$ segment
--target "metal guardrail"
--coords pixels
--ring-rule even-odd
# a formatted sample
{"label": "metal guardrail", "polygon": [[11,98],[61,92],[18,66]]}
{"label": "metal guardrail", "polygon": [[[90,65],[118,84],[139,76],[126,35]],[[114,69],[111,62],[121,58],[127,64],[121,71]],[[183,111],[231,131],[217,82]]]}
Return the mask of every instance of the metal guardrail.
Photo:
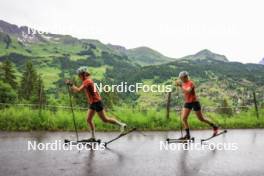
{"label": "metal guardrail", "polygon": [[[220,109],[230,109],[234,110],[235,108],[235,110],[249,108],[254,108],[254,107],[252,104],[251,106],[249,105],[247,106],[231,106],[227,107],[213,106],[202,106],[202,111],[211,112],[213,112]],[[177,111],[181,111],[183,107],[184,106],[176,106],[175,109]]]}
{"label": "metal guardrail", "polygon": [[[251,106],[247,105],[248,106],[231,106],[227,107],[215,106],[203,106],[202,109],[204,111],[213,112],[219,109],[235,109],[250,108],[254,108],[254,107],[252,104]],[[6,103],[0,103],[0,105],[4,105],[17,106],[22,106],[35,107],[39,107],[39,104],[22,104]],[[69,109],[72,107],[65,105],[42,105],[42,107],[47,108],[56,108]],[[73,109],[80,110],[87,110],[88,108],[89,107],[84,107],[74,106]],[[175,106],[175,110],[178,111],[182,110],[183,106]]]}
{"label": "metal guardrail", "polygon": [[[39,104],[20,104],[4,103],[0,103],[0,105],[7,105],[20,106],[24,106],[35,107],[39,107]],[[55,105],[42,105],[42,107],[53,108],[57,108],[68,109],[72,108],[70,106],[62,105],[57,106]],[[73,108],[73,109],[86,110],[89,108],[87,107],[80,107],[76,106],[74,107]]]}

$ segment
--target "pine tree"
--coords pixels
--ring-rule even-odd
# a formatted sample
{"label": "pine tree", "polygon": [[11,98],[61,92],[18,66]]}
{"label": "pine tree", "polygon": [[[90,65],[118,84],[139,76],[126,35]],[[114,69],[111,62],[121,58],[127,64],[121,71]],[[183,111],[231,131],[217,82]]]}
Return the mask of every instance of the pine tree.
{"label": "pine tree", "polygon": [[32,96],[33,95],[37,80],[37,75],[36,70],[35,70],[31,61],[28,61],[26,64],[26,68],[24,72],[23,73],[20,85],[19,96],[20,99],[30,100]]}
{"label": "pine tree", "polygon": [[4,41],[6,44],[6,48],[4,49],[8,49],[12,41],[9,35],[7,35],[4,37]]}
{"label": "pine tree", "polygon": [[8,60],[7,60],[3,62],[2,66],[1,70],[2,68],[2,78],[3,82],[10,84],[11,87],[15,90],[17,89],[17,85],[16,80],[15,71],[13,67],[12,62],[11,62]]}
{"label": "pine tree", "polygon": [[0,103],[11,103],[15,102],[17,96],[16,93],[9,84],[5,83],[4,82],[0,80]]}
{"label": "pine tree", "polygon": [[45,104],[46,100],[46,94],[45,94],[43,81],[41,76],[40,73],[37,77],[37,78],[33,92],[33,94],[31,98],[31,102],[35,104],[38,104],[41,109],[44,104]]}

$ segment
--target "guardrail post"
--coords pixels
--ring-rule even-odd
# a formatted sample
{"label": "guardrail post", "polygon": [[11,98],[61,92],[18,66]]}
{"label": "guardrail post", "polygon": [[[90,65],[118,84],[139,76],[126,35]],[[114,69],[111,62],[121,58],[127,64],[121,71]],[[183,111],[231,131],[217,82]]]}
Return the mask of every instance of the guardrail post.
{"label": "guardrail post", "polygon": [[171,96],[171,92],[168,92],[167,105],[166,117],[167,119],[171,118],[169,117],[170,115],[170,108]]}
{"label": "guardrail post", "polygon": [[256,95],[255,91],[253,91],[253,97],[254,103],[256,114],[257,119],[259,119],[259,115],[258,106],[257,102]]}

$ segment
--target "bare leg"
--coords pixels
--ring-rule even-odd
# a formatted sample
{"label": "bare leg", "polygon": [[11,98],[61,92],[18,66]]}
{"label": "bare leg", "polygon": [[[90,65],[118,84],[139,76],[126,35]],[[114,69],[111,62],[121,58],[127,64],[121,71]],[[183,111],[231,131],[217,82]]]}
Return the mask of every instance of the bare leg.
{"label": "bare leg", "polygon": [[104,110],[103,110],[99,112],[97,112],[97,113],[102,121],[106,123],[112,123],[110,124],[120,125],[120,121],[119,123],[116,119],[108,117],[107,117]]}
{"label": "bare leg", "polygon": [[201,111],[195,111],[196,115],[200,121],[201,121],[208,124],[209,125],[214,128],[218,127],[217,126],[206,118]]}
{"label": "bare leg", "polygon": [[190,137],[190,133],[188,121],[188,117],[191,111],[191,109],[185,108],[183,108],[181,118],[182,116],[182,121],[184,126],[185,132],[186,130],[186,134],[183,138],[182,136],[182,139],[189,139]]}
{"label": "bare leg", "polygon": [[92,138],[95,138],[95,126],[93,122],[93,118],[95,113],[95,110],[89,109],[88,112],[87,118],[87,122],[90,128],[92,134]]}
{"label": "bare leg", "polygon": [[185,108],[183,108],[181,116],[182,120],[182,122],[184,126],[185,129],[189,129],[188,118],[191,111],[191,109]]}
{"label": "bare leg", "polygon": [[119,125],[120,127],[121,134],[122,133],[123,133],[126,127],[126,124],[123,123],[113,118],[107,117],[104,110],[103,110],[99,112],[97,112],[102,121],[106,123],[110,123],[112,124]]}

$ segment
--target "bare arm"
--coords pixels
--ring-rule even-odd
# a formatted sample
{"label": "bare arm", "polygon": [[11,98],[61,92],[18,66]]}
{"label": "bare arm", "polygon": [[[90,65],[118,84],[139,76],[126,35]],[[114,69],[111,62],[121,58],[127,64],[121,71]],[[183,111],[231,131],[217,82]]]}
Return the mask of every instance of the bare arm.
{"label": "bare arm", "polygon": [[84,89],[84,85],[82,85],[79,87],[78,87],[74,85],[73,84],[70,80],[65,80],[65,82],[69,87],[70,85],[71,90],[76,93],[77,92],[79,92],[83,90]]}
{"label": "bare arm", "polygon": [[182,85],[181,81],[179,80],[175,80],[175,85],[179,87],[183,86]]}
{"label": "bare arm", "polygon": [[193,89],[193,87],[188,87],[190,88],[184,89],[182,87],[183,92],[186,93],[190,93]]}
{"label": "bare arm", "polygon": [[182,86],[182,82],[180,80],[176,80],[175,82],[176,86],[181,87],[182,91],[185,93],[189,93],[194,89],[194,85],[190,86],[192,87],[184,88]]}
{"label": "bare arm", "polygon": [[84,85],[82,85],[79,87],[78,87],[74,85],[71,87],[71,88],[73,92],[77,93],[78,92],[82,91],[84,87]]}

